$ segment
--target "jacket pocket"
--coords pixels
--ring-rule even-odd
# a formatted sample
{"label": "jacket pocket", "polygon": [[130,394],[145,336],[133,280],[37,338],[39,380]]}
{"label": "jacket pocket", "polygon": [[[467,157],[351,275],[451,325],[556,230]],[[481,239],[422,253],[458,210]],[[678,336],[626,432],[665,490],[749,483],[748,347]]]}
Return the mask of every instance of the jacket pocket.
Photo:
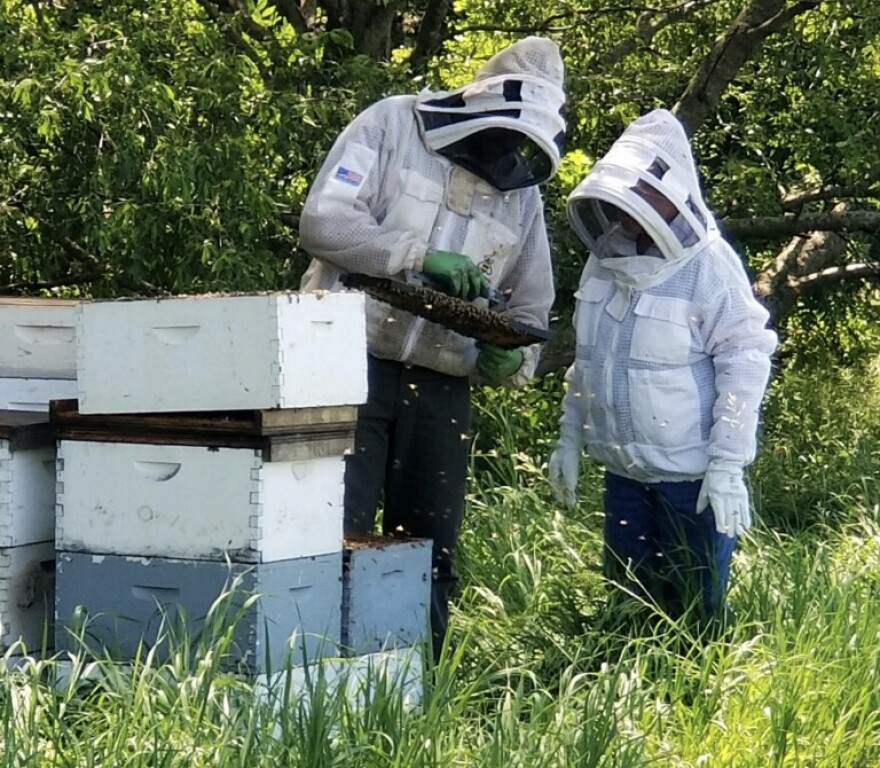
{"label": "jacket pocket", "polygon": [[575,322],[577,350],[577,357],[588,357],[592,355],[591,348],[596,346],[599,324],[606,300],[613,286],[609,281],[591,279],[582,284],[575,293],[577,304],[575,312]]}
{"label": "jacket pocket", "polygon": [[413,170],[404,170],[401,174],[400,190],[389,205],[382,223],[384,230],[398,230],[410,233],[425,242],[429,242],[438,214],[443,197],[443,190],[441,185],[425,177]]}
{"label": "jacket pocket", "polygon": [[701,443],[701,432],[700,425],[701,413],[699,395],[696,382],[688,367],[672,369],[630,369],[628,373],[629,397],[634,433],[638,443],[655,447],[681,449]]}
{"label": "jacket pocket", "polygon": [[521,245],[520,229],[517,225],[513,228],[499,220],[482,213],[474,213],[467,225],[468,229],[462,249],[480,268],[489,277],[491,285],[497,285],[506,273],[513,256],[518,255]]}
{"label": "jacket pocket", "polygon": [[631,359],[644,362],[672,365],[685,365],[690,358],[692,341],[689,315],[690,311],[690,302],[665,297],[643,294],[639,299],[634,310],[636,316],[630,353]]}

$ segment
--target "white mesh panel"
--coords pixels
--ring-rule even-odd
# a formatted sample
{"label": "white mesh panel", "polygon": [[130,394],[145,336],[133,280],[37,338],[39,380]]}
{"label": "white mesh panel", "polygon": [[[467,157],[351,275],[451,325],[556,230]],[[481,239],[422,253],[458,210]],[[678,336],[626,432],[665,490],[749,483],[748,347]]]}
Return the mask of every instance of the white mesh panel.
{"label": "white mesh panel", "polygon": [[564,68],[558,45],[554,42],[545,38],[531,36],[517,42],[496,54],[479,69],[474,79],[478,80],[508,74],[532,75],[549,81],[561,88],[563,84]]}

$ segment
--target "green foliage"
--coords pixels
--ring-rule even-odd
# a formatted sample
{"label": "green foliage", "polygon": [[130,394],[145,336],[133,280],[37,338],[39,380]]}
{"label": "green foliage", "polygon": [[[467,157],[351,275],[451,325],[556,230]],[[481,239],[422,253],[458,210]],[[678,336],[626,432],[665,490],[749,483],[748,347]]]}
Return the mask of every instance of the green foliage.
{"label": "green foliage", "polygon": [[787,370],[771,384],[764,411],[765,428],[762,437],[762,452],[751,473],[754,494],[768,525],[784,530],[806,528],[821,524],[839,524],[848,520],[853,508],[870,508],[880,502],[880,491],[876,469],[880,455],[880,426],[875,415],[880,404],[880,381],[876,362],[847,368],[836,368],[832,365],[817,366],[806,373],[795,368]]}
{"label": "green foliage", "polygon": [[553,430],[561,415],[560,403],[564,387],[561,374],[550,374],[527,388],[479,388],[474,397],[474,431],[472,475],[480,486],[499,485],[516,486],[525,479],[534,480],[534,474],[523,475],[522,457],[528,457],[536,472],[543,458],[549,454],[554,439]]}
{"label": "green foliage", "polygon": [[[317,13],[307,33],[299,34],[270,0],[247,3],[247,11],[209,14],[201,2],[60,2],[45,6],[18,0],[2,0],[0,19],[0,282],[10,293],[41,290],[99,296],[296,287],[308,257],[297,248],[296,218],[309,184],[331,143],[355,112],[385,94],[461,84],[490,55],[529,30],[559,41],[566,61],[569,102],[568,150],[560,173],[543,191],[554,252],[559,312],[568,313],[585,254],[565,219],[565,199],[574,185],[634,117],[655,106],[672,107],[695,72],[698,63],[741,10],[736,0],[697,5],[670,16],[593,0],[577,3],[455,1],[441,53],[415,78],[405,62],[424,3],[401,3],[393,37],[400,46],[384,65],[357,53],[364,29],[325,29],[326,18]],[[870,0],[821,5],[766,41],[721,98],[718,110],[700,129],[694,140],[709,198],[723,215],[778,215],[780,194],[817,185],[859,183],[876,170],[880,15]],[[781,243],[765,243],[744,254],[754,269]],[[360,0],[352,4],[368,18],[384,4]]]}
{"label": "green foliage", "polygon": [[786,335],[782,353],[788,364],[799,368],[810,367],[862,366],[880,354],[880,294],[875,287],[857,283],[849,283],[803,300],[786,321]]}
{"label": "green foliage", "polygon": [[[296,232],[281,214],[296,215],[310,180],[336,134],[354,113],[394,83],[394,71],[373,66],[356,55],[334,61],[327,52],[344,50],[345,34],[296,36],[286,24],[278,23],[267,40],[247,39],[238,18],[210,20],[196,2],[98,3],[75,9],[5,0],[0,24],[0,113],[5,114],[0,169],[0,249],[3,253],[0,282],[25,289],[56,281],[86,285],[95,296],[164,291],[194,292],[295,287],[306,260],[295,251]],[[258,4],[253,13],[265,15],[270,9]]]}

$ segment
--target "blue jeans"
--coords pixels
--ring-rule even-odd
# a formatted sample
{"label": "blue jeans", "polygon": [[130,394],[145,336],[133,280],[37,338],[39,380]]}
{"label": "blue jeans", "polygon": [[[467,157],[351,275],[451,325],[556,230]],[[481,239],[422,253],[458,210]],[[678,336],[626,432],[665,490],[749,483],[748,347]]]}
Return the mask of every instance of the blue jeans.
{"label": "blue jeans", "polygon": [[675,619],[696,609],[701,619],[719,617],[724,610],[735,539],[716,532],[713,512],[709,507],[698,515],[696,507],[701,481],[644,484],[606,472],[604,504],[605,573],[607,577],[657,604]]}

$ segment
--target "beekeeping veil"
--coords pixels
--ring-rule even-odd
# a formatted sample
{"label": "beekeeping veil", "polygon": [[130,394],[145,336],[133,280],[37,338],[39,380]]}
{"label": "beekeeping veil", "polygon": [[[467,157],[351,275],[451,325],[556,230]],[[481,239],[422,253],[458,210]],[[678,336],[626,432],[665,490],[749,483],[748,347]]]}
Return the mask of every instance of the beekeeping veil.
{"label": "beekeeping veil", "polygon": [[446,92],[423,91],[418,95],[416,109],[422,137],[427,147],[483,179],[502,192],[543,183],[553,177],[558,170],[565,132],[563,78],[564,68],[558,46],[550,40],[532,36],[522,40],[497,53],[478,71],[473,81],[457,89]]}
{"label": "beekeeping veil", "polygon": [[717,226],[702,198],[690,143],[680,122],[667,110],[657,109],[634,121],[569,196],[567,210],[571,227],[604,267],[613,270],[621,281],[637,289],[644,289],[662,281],[718,236]]}

